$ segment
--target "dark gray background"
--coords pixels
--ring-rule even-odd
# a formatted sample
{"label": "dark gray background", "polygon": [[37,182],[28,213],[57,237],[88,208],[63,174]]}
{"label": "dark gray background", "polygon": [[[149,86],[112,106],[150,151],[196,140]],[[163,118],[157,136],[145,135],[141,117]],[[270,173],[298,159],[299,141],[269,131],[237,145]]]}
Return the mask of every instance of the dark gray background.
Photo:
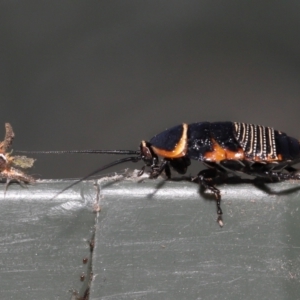
{"label": "dark gray background", "polygon": [[[0,6],[0,75],[0,113],[1,127],[6,121],[12,124],[16,134],[13,148],[27,150],[80,149],[137,149],[141,139],[148,139],[166,128],[185,122],[233,120],[271,126],[286,132],[292,136],[299,137],[300,53],[300,5],[298,1],[264,2],[260,1],[64,1],[1,1]],[[79,177],[116,158],[90,155],[49,156],[39,156],[35,168],[30,171],[41,178]]]}

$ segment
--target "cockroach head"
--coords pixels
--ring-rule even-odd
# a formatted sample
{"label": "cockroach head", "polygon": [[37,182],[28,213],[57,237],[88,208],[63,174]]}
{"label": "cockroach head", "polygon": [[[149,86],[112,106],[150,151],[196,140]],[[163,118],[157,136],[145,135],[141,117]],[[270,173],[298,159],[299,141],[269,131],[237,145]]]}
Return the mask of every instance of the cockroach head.
{"label": "cockroach head", "polygon": [[151,166],[156,164],[158,160],[158,158],[156,154],[154,152],[150,143],[146,141],[142,141],[140,145],[140,156],[143,161],[144,161],[146,166]]}

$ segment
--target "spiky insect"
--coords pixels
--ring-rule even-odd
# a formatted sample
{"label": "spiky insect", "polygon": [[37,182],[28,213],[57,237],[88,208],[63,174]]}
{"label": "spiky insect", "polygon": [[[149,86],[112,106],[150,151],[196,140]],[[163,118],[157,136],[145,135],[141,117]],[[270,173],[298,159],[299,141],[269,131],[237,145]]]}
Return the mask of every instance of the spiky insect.
{"label": "spiky insect", "polygon": [[23,169],[29,168],[33,166],[35,159],[24,156],[11,156],[12,152],[9,153],[7,152],[11,146],[15,135],[13,131],[12,126],[8,123],[6,123],[5,126],[6,133],[4,139],[0,144],[0,176],[2,179],[6,179],[6,190],[8,186],[11,181],[16,181],[19,183],[34,183],[35,179],[31,176],[25,173],[16,167],[19,167]]}
{"label": "spiky insect", "polygon": [[215,183],[218,178],[226,178],[229,172],[235,175],[248,174],[265,181],[279,181],[293,179],[300,179],[300,175],[293,166],[300,162],[300,145],[298,140],[272,128],[258,125],[233,122],[201,122],[189,124],[182,124],[166,130],[155,136],[149,141],[142,141],[138,151],[128,150],[92,150],[58,151],[33,151],[37,153],[90,153],[113,154],[134,155],[113,162],[102,167],[80,180],[81,181],[99,172],[119,164],[130,161],[135,162],[143,160],[145,164],[139,174],[143,174],[145,167],[150,167],[150,178],[157,178],[163,171],[168,178],[171,178],[171,167],[180,174],[185,174],[192,159],[202,162],[208,169],[200,171],[193,181],[199,181],[200,186],[211,191],[215,196],[217,205],[218,221],[221,227],[223,225],[222,216],[220,191],[215,187]]}

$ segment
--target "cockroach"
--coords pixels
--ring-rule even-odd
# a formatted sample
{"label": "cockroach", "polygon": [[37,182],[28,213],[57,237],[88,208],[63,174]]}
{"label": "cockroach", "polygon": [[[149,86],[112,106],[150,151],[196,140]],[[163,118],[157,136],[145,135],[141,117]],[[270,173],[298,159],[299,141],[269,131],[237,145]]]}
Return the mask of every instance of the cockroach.
{"label": "cockroach", "polygon": [[184,123],[166,130],[156,135],[148,141],[142,141],[138,150],[86,150],[64,151],[34,151],[34,153],[92,153],[126,155],[130,156],[115,161],[98,169],[80,180],[81,181],[97,173],[116,165],[127,162],[137,162],[143,159],[144,165],[138,175],[143,174],[146,167],[150,167],[149,178],[156,178],[164,172],[167,178],[171,178],[171,168],[181,174],[185,174],[192,160],[200,161],[208,168],[200,171],[193,181],[197,181],[203,188],[211,191],[216,199],[218,222],[222,226],[222,215],[220,190],[215,187],[216,179],[221,178],[226,178],[229,173],[236,175],[247,174],[266,181],[280,181],[292,179],[300,179],[300,175],[293,166],[300,162],[300,145],[298,140],[270,127],[244,123],[234,122],[200,122],[189,124]]}
{"label": "cockroach", "polygon": [[24,156],[12,156],[11,153],[6,153],[11,146],[15,135],[13,131],[12,127],[8,122],[5,125],[6,132],[4,140],[0,144],[0,176],[2,179],[6,179],[6,190],[9,184],[12,180],[16,181],[21,184],[22,183],[34,183],[35,179],[34,178],[15,167],[16,166],[23,168],[23,169],[32,167],[35,159]]}

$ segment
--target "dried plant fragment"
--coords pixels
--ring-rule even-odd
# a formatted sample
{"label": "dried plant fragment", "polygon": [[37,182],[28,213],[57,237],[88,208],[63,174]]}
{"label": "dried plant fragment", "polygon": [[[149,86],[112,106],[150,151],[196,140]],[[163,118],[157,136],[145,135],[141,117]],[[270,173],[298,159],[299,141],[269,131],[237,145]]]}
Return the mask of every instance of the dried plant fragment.
{"label": "dried plant fragment", "polygon": [[11,146],[14,138],[15,136],[12,128],[10,124],[8,123],[6,123],[5,126],[6,132],[5,136],[4,141],[0,142],[0,149],[1,153],[5,153]]}
{"label": "dried plant fragment", "polygon": [[33,166],[35,159],[26,157],[27,156],[13,156],[13,163],[14,165],[24,169],[27,168],[31,168]]}
{"label": "dried plant fragment", "polygon": [[6,188],[12,180],[16,181],[20,183],[34,183],[35,179],[31,176],[25,173],[21,170],[14,167],[19,167],[24,169],[29,168],[33,166],[35,160],[31,158],[24,156],[12,156],[11,153],[7,153],[7,150],[11,147],[13,140],[15,136],[12,128],[10,124],[6,122],[5,126],[6,132],[5,136],[4,141],[0,142],[0,176],[2,179],[6,179]]}

